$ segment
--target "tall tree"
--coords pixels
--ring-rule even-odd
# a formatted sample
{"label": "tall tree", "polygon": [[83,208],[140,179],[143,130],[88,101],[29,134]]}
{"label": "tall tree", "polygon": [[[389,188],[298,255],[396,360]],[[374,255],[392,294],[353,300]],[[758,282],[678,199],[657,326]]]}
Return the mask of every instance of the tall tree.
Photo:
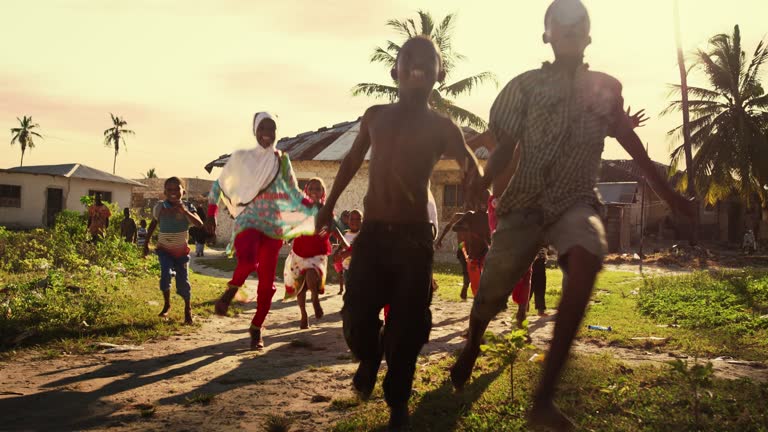
{"label": "tall tree", "polygon": [[[455,15],[450,13],[437,25],[429,12],[418,10],[418,23],[413,19],[398,20],[392,19],[388,21],[387,25],[399,33],[405,40],[418,35],[427,35],[436,43],[442,57],[447,81],[458,62],[466,60],[465,56],[453,50],[452,43],[454,27]],[[470,77],[461,79],[451,84],[439,83],[438,87],[433,91],[429,101],[432,108],[449,116],[458,122],[481,130],[487,128],[487,123],[477,115],[455,104],[452,98],[465,94],[469,94],[478,86],[489,82],[499,85],[496,76],[490,72],[483,72]],[[390,85],[371,83],[359,83],[352,90],[353,96],[365,95],[388,99],[392,101],[396,100],[398,93],[396,85]],[[386,48],[376,47],[369,61],[383,64],[392,70],[396,65],[396,61],[401,45],[392,41],[387,41]]]}
{"label": "tall tree", "polygon": [[[677,53],[677,58],[680,76],[680,80],[681,106],[683,121],[682,125],[683,147],[686,165],[687,193],[689,197],[696,197],[695,177],[687,174],[694,171],[694,165],[692,153],[690,129],[690,116],[689,97],[687,79],[687,72],[682,46],[682,41],[679,8],[679,0],[675,0],[673,4],[673,11],[675,26],[675,34]],[[692,241],[695,243],[698,239],[698,211],[697,216],[693,224]]]}
{"label": "tall tree", "polygon": [[[695,98],[688,102],[692,118],[690,122],[690,145],[697,152],[693,158],[693,166],[687,174],[686,180],[694,180],[700,193],[708,203],[713,204],[734,192],[739,193],[748,205],[756,195],[762,206],[764,220],[768,220],[768,192],[764,187],[768,182],[768,140],[765,135],[768,128],[768,97],[760,81],[760,68],[768,59],[768,48],[763,41],[758,43],[750,62],[742,48],[740,29],[737,24],[731,34],[718,34],[710,39],[707,49],[695,51],[693,68],[702,71],[708,82],[708,88],[688,86],[688,92]],[[672,100],[662,115],[683,110],[683,99]],[[672,167],[676,166],[685,150],[682,144],[672,152]],[[681,125],[669,131],[670,135],[679,139],[685,126]],[[682,85],[673,85],[671,95],[681,95],[683,91]]]}
{"label": "tall tree", "polygon": [[135,135],[134,131],[125,129],[127,123],[123,118],[110,114],[113,124],[113,126],[104,131],[104,144],[108,147],[113,147],[114,149],[113,174],[115,174],[116,163],[116,159],[119,152],[121,141],[124,146],[127,146],[123,135]]}
{"label": "tall tree", "polygon": [[157,173],[156,175],[156,170],[155,168],[151,168],[144,174],[144,178],[147,179],[158,178]]}
{"label": "tall tree", "polygon": [[12,138],[10,142],[12,146],[18,141],[21,148],[21,157],[20,166],[23,166],[24,155],[27,148],[35,148],[34,137],[44,138],[32,129],[39,129],[40,125],[32,122],[32,116],[23,116],[20,120],[17,116],[19,123],[19,127],[11,128]]}

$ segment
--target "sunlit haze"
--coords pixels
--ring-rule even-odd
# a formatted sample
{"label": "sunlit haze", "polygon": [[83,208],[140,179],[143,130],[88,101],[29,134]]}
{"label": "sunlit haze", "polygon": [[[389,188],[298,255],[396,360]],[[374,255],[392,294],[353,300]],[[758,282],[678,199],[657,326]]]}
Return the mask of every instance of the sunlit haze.
{"label": "sunlit haze", "polygon": [[[382,65],[368,63],[372,49],[390,39],[398,42],[400,37],[385,25],[387,20],[413,17],[419,8],[430,12],[437,18],[456,12],[455,49],[469,58],[454,71],[453,79],[485,71],[496,72],[502,87],[509,79],[552,58],[551,49],[541,41],[544,11],[549,2],[544,0],[468,1],[464,0],[382,1],[337,0],[264,2],[240,0],[195,1],[183,0],[3,0],[0,4],[0,38],[5,41],[0,63],[0,129],[7,135],[0,147],[0,168],[18,166],[20,149],[9,144],[17,116],[31,115],[45,137],[25,158],[25,165],[79,162],[111,173],[113,152],[103,144],[102,131],[111,126],[109,112],[123,116],[136,135],[127,137],[127,148],[117,158],[117,175],[136,179],[153,166],[160,176],[213,178],[202,167],[220,154],[256,144],[250,130],[253,112],[267,110],[278,115],[278,138],[357,118],[376,99],[351,96],[350,89],[358,82],[388,83],[388,73]],[[655,160],[667,162],[671,144],[665,132],[682,121],[678,116],[657,117],[668,101],[668,83],[678,82],[671,0],[586,0],[591,13],[593,42],[585,55],[592,69],[609,73],[623,82],[625,101],[634,108],[645,108],[652,117],[647,126],[638,130]],[[739,24],[748,56],[768,31],[766,0],[681,0],[681,22],[685,52],[706,46],[707,39],[718,33],[731,33],[735,24]],[[499,89],[489,84],[469,96],[457,98],[457,103],[485,118]],[[628,158],[615,141],[608,140],[604,158]],[[693,76],[693,84],[702,83],[700,76]]]}

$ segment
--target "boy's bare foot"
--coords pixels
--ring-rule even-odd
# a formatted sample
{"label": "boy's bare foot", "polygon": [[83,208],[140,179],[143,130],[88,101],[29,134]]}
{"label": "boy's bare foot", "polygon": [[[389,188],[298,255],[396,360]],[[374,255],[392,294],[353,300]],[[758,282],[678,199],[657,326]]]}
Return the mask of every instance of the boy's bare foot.
{"label": "boy's bare foot", "polygon": [[541,317],[548,317],[549,315],[546,311],[545,309],[539,309],[538,312],[538,316]]}
{"label": "boy's bare foot", "polygon": [[305,316],[300,319],[300,329],[308,329],[308,318]]}
{"label": "boy's bare foot", "polygon": [[193,323],[193,319],[192,314],[190,309],[185,309],[185,317],[184,324],[187,325],[192,325]]}
{"label": "boy's bare foot", "polygon": [[461,391],[471,375],[473,368],[481,349],[472,347],[468,343],[462,351],[453,367],[450,370],[451,381],[456,391]]}
{"label": "boy's bare foot", "polygon": [[315,318],[319,320],[320,319],[324,316],[324,312],[320,303],[320,302],[319,298],[315,298],[312,302],[315,316]]}
{"label": "boy's bare foot", "polygon": [[390,408],[390,417],[387,430],[389,432],[402,432],[410,430],[409,425],[409,414],[407,404],[399,406]]}
{"label": "boy's bare foot", "polygon": [[163,308],[159,314],[158,315],[159,317],[166,318],[168,317],[171,306],[170,304],[164,304]]}
{"label": "boy's bare foot", "polygon": [[364,360],[359,363],[358,368],[353,378],[353,386],[359,398],[364,401],[367,401],[371,395],[375,386],[378,371],[381,361]]}
{"label": "boy's bare foot", "polygon": [[261,328],[255,327],[252,325],[249,329],[249,333],[251,338],[250,345],[250,350],[259,350],[264,348],[264,343],[263,341]]}
{"label": "boy's bare foot", "polygon": [[529,424],[534,430],[541,431],[568,432],[577,430],[575,424],[571,419],[561,412],[559,408],[551,401],[544,401],[540,402],[535,402],[533,407],[528,417]]}

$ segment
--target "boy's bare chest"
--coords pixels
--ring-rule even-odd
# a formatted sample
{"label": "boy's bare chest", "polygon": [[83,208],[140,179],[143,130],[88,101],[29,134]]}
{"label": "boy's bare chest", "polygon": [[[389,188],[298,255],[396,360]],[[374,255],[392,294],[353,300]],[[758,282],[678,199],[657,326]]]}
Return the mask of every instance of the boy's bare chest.
{"label": "boy's bare chest", "polygon": [[442,154],[444,145],[441,132],[432,121],[423,119],[412,119],[404,121],[378,121],[370,127],[372,153],[373,157],[402,161],[408,164],[432,162]]}

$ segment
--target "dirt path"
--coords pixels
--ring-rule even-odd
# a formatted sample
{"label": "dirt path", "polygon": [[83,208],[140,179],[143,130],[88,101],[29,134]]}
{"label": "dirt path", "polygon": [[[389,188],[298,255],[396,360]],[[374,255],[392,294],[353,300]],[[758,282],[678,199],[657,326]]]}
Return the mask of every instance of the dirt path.
{"label": "dirt path", "polygon": [[[275,302],[268,318],[265,335],[266,349],[262,352],[249,352],[247,329],[255,304],[248,303],[244,314],[234,318],[212,318],[204,321],[198,332],[147,344],[142,351],[67,357],[42,361],[19,359],[0,366],[0,409],[3,419],[0,429],[27,430],[190,430],[261,430],[267,414],[279,414],[294,419],[293,432],[327,430],[344,412],[331,410],[331,400],[352,397],[350,385],[355,366],[343,339],[339,313],[342,303],[337,286],[329,286],[323,300],[326,316],[320,321],[310,319],[310,330],[298,330],[298,309],[294,301],[284,302],[282,286],[278,286]],[[460,348],[471,303],[453,303],[436,300],[432,306],[434,326],[429,343],[421,353],[428,356],[441,356]],[[607,353],[631,363],[668,361],[670,356],[580,343],[576,351],[590,354]],[[731,378],[741,377],[768,380],[768,371],[717,361],[715,365],[718,375]],[[531,317],[532,336],[536,345],[545,348],[551,337],[555,319]],[[492,323],[491,331],[502,331],[511,325],[506,315]],[[193,267],[202,273],[222,277],[229,275],[193,263]],[[141,416],[142,403],[154,406],[155,414],[145,419]],[[249,280],[246,285],[250,295],[255,290],[255,281]],[[206,405],[188,402],[212,398]]]}

